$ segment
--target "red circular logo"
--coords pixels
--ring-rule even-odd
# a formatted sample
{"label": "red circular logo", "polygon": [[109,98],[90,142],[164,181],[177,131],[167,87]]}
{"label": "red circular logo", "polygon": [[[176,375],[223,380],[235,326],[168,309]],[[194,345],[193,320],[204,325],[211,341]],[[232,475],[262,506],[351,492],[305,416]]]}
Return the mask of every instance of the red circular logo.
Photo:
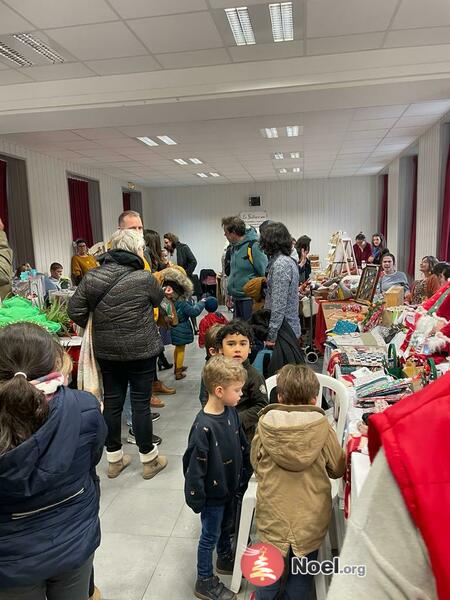
{"label": "red circular logo", "polygon": [[260,587],[269,585],[279,580],[283,573],[285,565],[283,556],[277,548],[270,544],[259,543],[248,547],[242,556],[241,563],[241,569],[245,578],[254,585]]}

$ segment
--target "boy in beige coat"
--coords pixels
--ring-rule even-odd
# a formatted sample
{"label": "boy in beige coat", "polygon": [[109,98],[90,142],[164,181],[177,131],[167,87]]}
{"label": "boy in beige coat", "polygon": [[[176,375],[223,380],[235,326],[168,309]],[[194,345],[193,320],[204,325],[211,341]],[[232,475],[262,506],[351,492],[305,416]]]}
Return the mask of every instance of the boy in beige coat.
{"label": "boy in beige coat", "polygon": [[[260,540],[278,548],[286,558],[307,556],[308,560],[316,560],[319,549],[328,529],[332,509],[330,477],[336,479],[343,476],[345,468],[344,453],[333,430],[322,409],[315,405],[319,390],[319,383],[313,371],[304,365],[285,365],[279,373],[277,380],[278,403],[265,407],[261,413],[251,450],[251,460],[258,482],[256,512],[257,531]],[[307,600],[312,578],[307,575],[289,573],[284,590],[280,590],[281,580],[272,585],[256,589],[256,600],[288,599]]]}

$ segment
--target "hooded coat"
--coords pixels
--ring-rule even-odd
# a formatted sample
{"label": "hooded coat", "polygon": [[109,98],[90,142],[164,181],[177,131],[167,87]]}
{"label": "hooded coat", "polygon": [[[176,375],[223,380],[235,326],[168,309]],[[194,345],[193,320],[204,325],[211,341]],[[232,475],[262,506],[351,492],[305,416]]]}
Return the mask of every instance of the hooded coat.
{"label": "hooded coat", "polygon": [[286,555],[291,547],[295,556],[304,556],[319,548],[326,534],[331,517],[332,506],[330,477],[336,479],[343,476],[345,468],[344,453],[322,409],[312,405],[297,405],[271,404],[261,412],[251,450],[251,461],[258,481],[256,511],[256,523],[258,535],[262,542],[270,543]]}
{"label": "hooded coat", "polygon": [[49,418],[30,438],[0,457],[0,588],[32,585],[59,573],[78,568],[87,560],[100,544],[99,502],[99,485],[95,468],[101,457],[106,434],[106,427],[96,399],[91,394],[60,387],[49,403]]}
{"label": "hooded coat", "polygon": [[[256,277],[264,277],[268,261],[267,257],[257,242],[258,236],[255,229],[249,228],[246,232],[244,238],[240,241],[232,244],[230,267],[230,274],[227,283],[227,290],[229,295],[237,299],[243,299],[247,297],[243,289],[245,284],[252,279]],[[253,258],[253,265],[250,261],[248,254],[248,248],[250,244]]]}

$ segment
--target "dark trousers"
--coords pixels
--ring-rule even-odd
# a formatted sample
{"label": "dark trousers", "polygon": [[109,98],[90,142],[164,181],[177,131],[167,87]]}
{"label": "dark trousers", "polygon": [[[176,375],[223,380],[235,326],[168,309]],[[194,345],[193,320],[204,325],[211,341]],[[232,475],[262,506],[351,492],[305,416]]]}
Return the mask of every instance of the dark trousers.
{"label": "dark trousers", "polygon": [[153,433],[150,406],[150,401],[156,369],[156,356],[145,360],[127,361],[112,361],[100,359],[98,361],[102,373],[104,390],[104,411],[103,415],[108,428],[108,433],[105,444],[108,452],[114,452],[121,449],[122,445],[121,438],[121,418],[128,385],[130,385],[130,395],[132,414],[132,427],[140,453],[146,454],[153,450],[152,437]]}
{"label": "dark trousers", "polygon": [[198,546],[197,567],[198,579],[205,579],[213,576],[213,569],[212,558],[214,549],[217,547],[217,554],[221,557],[228,557],[232,555],[231,536],[234,526],[234,500],[226,504],[217,506],[208,506],[207,504],[201,512],[201,518],[202,530]]}
{"label": "dark trousers", "polygon": [[[285,574],[276,583],[266,586],[257,588],[256,593],[255,600],[308,600],[313,577],[313,575],[291,574],[291,559],[293,556],[291,549],[286,560]],[[307,555],[308,560],[317,560],[318,550],[316,550]]]}
{"label": "dark trousers", "polygon": [[79,568],[59,574],[45,581],[39,582],[33,585],[17,587],[6,589],[0,589],[0,600],[87,600],[89,592],[89,583],[92,567],[94,555],[91,555],[87,561]]}
{"label": "dark trousers", "polygon": [[247,321],[251,318],[252,314],[253,300],[251,299],[241,299],[233,298],[234,308],[234,317],[242,319]]}

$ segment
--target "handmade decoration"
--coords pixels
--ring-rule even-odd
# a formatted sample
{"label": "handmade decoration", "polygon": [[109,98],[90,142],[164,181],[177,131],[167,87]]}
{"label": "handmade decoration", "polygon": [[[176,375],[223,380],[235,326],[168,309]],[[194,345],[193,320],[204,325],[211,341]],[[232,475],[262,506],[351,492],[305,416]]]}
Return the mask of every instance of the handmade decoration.
{"label": "handmade decoration", "polygon": [[358,303],[366,305],[370,305],[372,303],[380,273],[379,267],[376,265],[368,265],[363,269],[355,300]]}

